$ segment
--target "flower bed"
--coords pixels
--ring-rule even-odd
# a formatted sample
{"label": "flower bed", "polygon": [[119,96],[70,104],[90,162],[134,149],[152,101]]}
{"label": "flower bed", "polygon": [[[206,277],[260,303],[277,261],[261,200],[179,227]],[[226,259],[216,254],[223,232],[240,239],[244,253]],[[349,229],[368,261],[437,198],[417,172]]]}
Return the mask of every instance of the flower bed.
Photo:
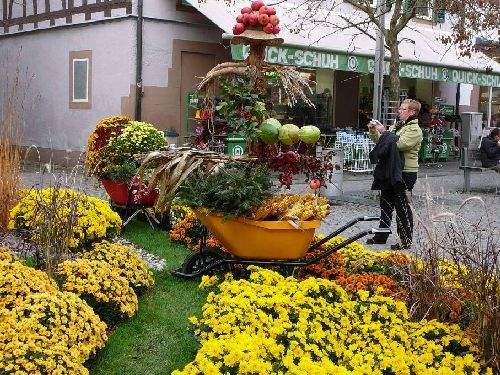
{"label": "flower bed", "polygon": [[111,209],[108,203],[102,200],[71,189],[62,189],[46,188],[41,190],[35,189],[25,191],[23,196],[19,202],[10,212],[10,218],[9,229],[20,230],[26,230],[33,234],[31,238],[35,242],[39,242],[41,237],[45,233],[38,233],[35,229],[48,220],[50,215],[56,215],[61,224],[71,228],[66,240],[68,248],[75,249],[87,245],[96,240],[112,236],[120,230],[122,222],[118,214]]}
{"label": "flower bed", "polygon": [[78,259],[73,261],[65,261],[60,264],[58,270],[58,275],[61,279],[61,286],[63,290],[73,292],[79,295],[91,305],[100,315],[105,320],[112,321],[119,317],[131,317],[136,314],[138,303],[137,296],[126,278],[120,275],[121,270],[116,269],[104,261],[84,259]]}
{"label": "flower bed", "polygon": [[108,241],[103,241],[93,245],[91,250],[82,254],[82,258],[91,260],[104,261],[118,272],[118,275],[127,279],[131,287],[136,291],[142,291],[154,285],[153,275],[148,269],[145,263],[133,249],[129,246],[117,243],[112,243]]}
{"label": "flower bed", "polygon": [[377,294],[371,295],[365,291],[360,291],[350,296],[338,285],[328,280],[311,278],[301,281],[291,278],[285,278],[274,272],[251,267],[250,280],[226,280],[217,287],[217,291],[209,294],[201,318],[192,318],[196,333],[201,341],[201,346],[193,362],[173,374],[224,373],[279,373],[302,374],[306,373],[373,374],[405,373],[426,374],[476,374],[480,372],[480,365],[475,359],[477,351],[470,341],[457,326],[444,324],[434,321],[411,322],[404,303]]}
{"label": "flower bed", "polygon": [[74,374],[89,375],[89,370],[83,365],[96,351],[104,346],[107,340],[107,326],[100,318],[115,323],[115,317],[131,317],[136,313],[138,301],[131,285],[143,290],[154,283],[152,276],[145,264],[133,251],[129,246],[107,242],[101,242],[83,256],[93,259],[69,260],[61,263],[56,276],[64,291],[60,291],[55,281],[45,272],[31,268],[15,258],[8,248],[0,247],[0,374]]}

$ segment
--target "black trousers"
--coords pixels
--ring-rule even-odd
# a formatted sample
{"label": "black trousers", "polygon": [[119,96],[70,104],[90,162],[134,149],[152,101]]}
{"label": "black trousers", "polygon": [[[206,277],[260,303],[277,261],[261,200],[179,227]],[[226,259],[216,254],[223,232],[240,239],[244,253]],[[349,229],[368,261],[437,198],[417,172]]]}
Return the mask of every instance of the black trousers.
{"label": "black trousers", "polygon": [[[417,172],[403,172],[403,179],[405,184],[405,188],[393,188],[381,190],[380,202],[381,214],[379,228],[390,228],[394,209],[396,210],[397,232],[401,240],[402,246],[408,246],[412,244],[413,222],[413,216],[406,193],[406,191],[411,192],[417,180]],[[388,235],[379,233],[374,236],[379,241],[383,242],[387,241]]]}

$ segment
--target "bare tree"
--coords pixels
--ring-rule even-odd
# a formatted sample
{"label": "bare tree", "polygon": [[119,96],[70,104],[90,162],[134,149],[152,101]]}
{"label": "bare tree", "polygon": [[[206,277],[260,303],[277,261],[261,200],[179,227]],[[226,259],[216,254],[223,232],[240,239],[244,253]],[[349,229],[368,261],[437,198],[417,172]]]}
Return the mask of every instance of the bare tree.
{"label": "bare tree", "polygon": [[[500,57],[500,44],[499,40],[500,32],[500,2],[496,0],[435,0],[435,8],[444,9],[450,18],[452,34],[441,38],[442,42],[457,45],[463,56],[469,56],[478,49],[493,57]],[[487,43],[476,44],[477,37],[483,39]]]}
{"label": "bare tree", "polygon": [[[400,59],[399,46],[406,39],[400,37],[400,33],[407,27],[416,28],[409,22],[415,17],[416,13],[424,13],[443,16],[445,11],[448,17],[451,33],[439,38],[442,42],[459,48],[463,55],[470,55],[474,48],[476,35],[491,35],[493,31],[498,33],[498,24],[500,4],[497,0],[385,0],[382,6],[376,7],[371,0],[303,0],[294,2],[297,16],[295,23],[295,31],[309,30],[320,25],[330,30],[331,34],[349,30],[354,35],[361,33],[374,39],[374,30],[379,29],[384,36],[386,49],[390,54],[389,62],[390,94],[392,100],[399,100],[400,79],[399,74]],[[387,14],[388,21],[383,24],[378,20],[380,14]],[[353,8],[351,12],[344,12],[343,3],[348,4]],[[341,19],[341,23],[335,20]]]}

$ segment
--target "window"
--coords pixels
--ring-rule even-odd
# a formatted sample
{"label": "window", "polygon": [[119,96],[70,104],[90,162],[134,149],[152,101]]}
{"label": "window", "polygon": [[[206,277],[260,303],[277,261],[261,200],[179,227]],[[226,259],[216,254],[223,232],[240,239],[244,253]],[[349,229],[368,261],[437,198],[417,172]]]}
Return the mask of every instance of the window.
{"label": "window", "polygon": [[73,97],[73,102],[88,102],[88,71],[89,59],[73,59]]}
{"label": "window", "polygon": [[91,109],[92,95],[92,51],[73,51],[69,53],[69,109]]}

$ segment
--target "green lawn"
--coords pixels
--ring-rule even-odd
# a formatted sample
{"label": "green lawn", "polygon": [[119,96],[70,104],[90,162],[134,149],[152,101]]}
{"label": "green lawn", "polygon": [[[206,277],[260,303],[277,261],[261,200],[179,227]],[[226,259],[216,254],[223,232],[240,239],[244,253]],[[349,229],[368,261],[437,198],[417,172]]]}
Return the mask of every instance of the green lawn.
{"label": "green lawn", "polygon": [[106,345],[89,364],[90,374],[115,375],[138,375],[169,374],[173,370],[181,368],[193,359],[197,351],[198,344],[188,321],[188,316],[201,313],[201,309],[207,294],[198,288],[198,280],[184,280],[173,277],[169,272],[180,265],[188,253],[186,248],[170,242],[165,231],[154,231],[144,222],[136,221],[128,225],[122,236],[142,247],[145,250],[166,260],[167,264],[166,270],[155,273],[155,285],[152,290],[139,298],[139,309],[136,316],[119,324],[111,335]]}

